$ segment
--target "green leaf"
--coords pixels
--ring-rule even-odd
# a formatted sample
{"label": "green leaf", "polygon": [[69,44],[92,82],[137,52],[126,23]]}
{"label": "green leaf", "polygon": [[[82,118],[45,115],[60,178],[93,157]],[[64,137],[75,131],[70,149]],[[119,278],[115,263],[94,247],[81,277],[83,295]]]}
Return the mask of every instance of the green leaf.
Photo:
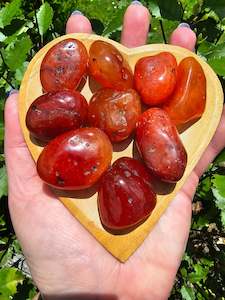
{"label": "green leaf", "polygon": [[214,44],[207,41],[204,41],[199,45],[198,50],[198,55],[206,57],[206,58],[212,54],[215,48],[215,45]]}
{"label": "green leaf", "polygon": [[[14,255],[13,246],[12,248],[10,244],[10,247],[7,243],[7,248],[5,252],[4,250],[4,255],[0,253],[1,260],[0,262],[0,266],[3,267],[7,267],[9,266],[9,262],[12,261]],[[7,238],[7,242],[8,244],[8,240]],[[0,299],[1,300],[1,297]]]}
{"label": "green leaf", "polygon": [[199,230],[203,228],[204,227],[209,225],[209,221],[208,216],[203,215],[203,216],[196,217],[194,218],[195,220],[192,225],[192,229],[197,229]]}
{"label": "green leaf", "polygon": [[16,79],[18,85],[20,85],[21,82],[23,78],[25,72],[27,68],[29,63],[28,62],[24,62],[20,67],[21,68],[16,69],[15,75],[15,79]]}
{"label": "green leaf", "polygon": [[53,10],[49,3],[47,2],[45,2],[39,9],[37,13],[37,20],[40,34],[43,36],[47,31],[52,23],[53,15]]}
{"label": "green leaf", "polygon": [[208,194],[211,190],[211,184],[212,186],[211,182],[210,177],[207,177],[203,179],[199,184],[197,190],[197,195],[203,199],[208,198]]}
{"label": "green leaf", "polygon": [[164,18],[171,20],[179,20],[179,22],[182,18],[183,13],[181,4],[176,0],[164,1],[166,0],[157,0],[160,10],[161,16]]}
{"label": "green leaf", "polygon": [[6,36],[1,32],[0,33],[0,42],[4,42],[6,40]]}
{"label": "green leaf", "polygon": [[207,266],[203,266],[199,263],[193,266],[194,268],[194,272],[191,272],[189,275],[189,281],[192,283],[197,283],[201,281],[205,282],[205,281],[207,278],[207,276],[209,272],[209,267]]}
{"label": "green leaf", "polygon": [[217,24],[220,20],[220,19],[216,13],[214,11],[210,10],[208,12],[203,15],[199,21],[207,21],[211,19],[215,21],[216,21]]}
{"label": "green leaf", "polygon": [[217,45],[212,44],[214,43],[207,42],[205,42],[201,44],[198,50],[200,54],[203,54],[207,59],[211,59],[216,58],[225,57],[225,43],[221,43]]}
{"label": "green leaf", "polygon": [[114,32],[117,30],[122,28],[122,22],[125,11],[127,7],[128,6],[122,6],[116,10],[112,18],[108,23],[105,28],[102,34],[104,36],[109,36]]}
{"label": "green leaf", "polygon": [[22,15],[22,12],[20,8],[21,6],[22,0],[14,0],[4,6],[0,11],[0,28],[3,28],[11,23],[11,21],[17,17]]}
{"label": "green leaf", "polygon": [[212,189],[214,197],[216,198],[216,206],[220,209],[221,213],[221,221],[224,227],[225,227],[225,183],[225,175],[221,175],[215,174],[212,180],[213,186],[214,188]]}
{"label": "green leaf", "polygon": [[159,6],[157,2],[157,0],[151,0],[149,1],[148,2],[148,7],[151,13],[151,15],[157,18],[160,18],[161,16]]}
{"label": "green leaf", "polygon": [[183,278],[186,278],[187,276],[187,272],[186,267],[185,269],[184,267],[180,269],[181,274]]}
{"label": "green leaf", "polygon": [[224,0],[205,0],[205,4],[204,2],[205,7],[208,7],[216,12],[221,18],[225,17],[225,5]]}
{"label": "green leaf", "polygon": [[[3,246],[7,245],[6,241],[3,239],[0,240],[0,245],[5,245]],[[2,216],[0,219],[0,225],[4,224],[5,225],[3,222],[4,222]],[[1,256],[1,252],[0,254]]]}
{"label": "green leaf", "polygon": [[208,62],[208,63],[218,75],[223,76],[225,76],[225,55],[224,57],[214,58],[209,59]]}
{"label": "green leaf", "polygon": [[220,165],[225,165],[225,149],[223,149],[221,153],[217,156],[214,162],[215,164],[219,165],[222,164]]}
{"label": "green leaf", "polygon": [[26,59],[28,54],[32,47],[32,42],[29,36],[25,33],[24,34],[18,37],[15,42],[10,44],[2,51],[7,65],[10,69],[12,71],[16,71],[16,69],[20,68],[23,63],[24,63]]}
{"label": "green leaf", "polygon": [[198,53],[206,57],[209,65],[213,68],[216,73],[221,76],[225,76],[225,42],[223,43],[221,43],[215,46],[214,44],[207,42],[203,42],[200,46],[198,50]]}
{"label": "green leaf", "polygon": [[[58,9],[60,13],[60,16],[65,22],[67,18],[71,13],[75,9],[80,11],[86,16],[90,19],[94,19],[100,21],[104,26],[109,22],[116,12],[117,8],[120,8],[120,6],[125,4],[127,5],[131,4],[129,0],[113,0],[115,1],[109,0],[96,0],[86,1],[82,0],[70,1],[54,0],[54,4],[59,4]],[[64,28],[64,23],[63,26]]]}
{"label": "green leaf", "polygon": [[183,285],[181,289],[181,291],[182,299],[187,300],[195,300],[196,298],[195,299],[195,294],[194,289],[191,288],[186,286],[187,285]]}
{"label": "green leaf", "polygon": [[193,264],[193,261],[191,257],[185,252],[184,257],[183,255],[183,260],[187,262],[189,266]]}
{"label": "green leaf", "polygon": [[210,260],[206,258],[201,258],[200,260],[202,264],[207,266],[212,267],[214,266],[214,261]]}
{"label": "green leaf", "polygon": [[223,175],[215,174],[213,179],[212,180],[214,188],[218,191],[219,195],[225,199],[225,175]]}
{"label": "green leaf", "polygon": [[0,270],[0,300],[7,299],[8,299],[16,293],[18,284],[23,282],[24,278],[23,274],[20,272],[15,268],[4,268]]}
{"label": "green leaf", "polygon": [[225,30],[222,35],[220,37],[217,43],[218,44],[225,43]]}
{"label": "green leaf", "polygon": [[223,59],[225,56],[225,43],[222,43],[216,46],[212,47],[211,48],[211,52],[208,53],[207,56],[208,59],[212,59],[216,58],[217,59],[222,57]]}
{"label": "green leaf", "polygon": [[4,243],[5,241],[5,245],[7,245],[7,249],[6,247],[4,251],[4,255],[0,251],[0,266],[5,267],[11,266],[15,261],[16,255],[19,256],[17,255],[21,256],[22,255],[22,251],[19,243],[17,239],[13,239],[6,237]]}
{"label": "green leaf", "polygon": [[22,252],[20,244],[18,240],[16,239],[12,242],[12,246],[15,253],[16,252],[18,254],[22,254]]}
{"label": "green leaf", "polygon": [[1,169],[0,167],[0,199],[3,195],[6,196],[7,196],[8,187],[7,182],[7,177],[6,168],[4,165]]}
{"label": "green leaf", "polygon": [[[161,28],[159,19],[153,17],[151,24],[151,30],[149,34],[148,41],[148,43],[164,43],[164,41]],[[177,21],[173,21],[165,19],[163,19],[162,22],[163,27],[165,35],[167,40],[169,40],[170,36],[173,31],[178,26],[179,22]]]}
{"label": "green leaf", "polygon": [[200,1],[198,0],[180,0],[181,4],[182,3],[184,10],[184,19],[188,19],[193,15],[197,15],[195,14],[199,13],[200,7]]}
{"label": "green leaf", "polygon": [[33,22],[30,22],[30,21],[26,23],[13,34],[9,36],[4,40],[4,44],[7,45],[8,45],[15,42],[18,37],[19,36],[24,33],[25,33],[30,29],[34,27],[34,26]]}

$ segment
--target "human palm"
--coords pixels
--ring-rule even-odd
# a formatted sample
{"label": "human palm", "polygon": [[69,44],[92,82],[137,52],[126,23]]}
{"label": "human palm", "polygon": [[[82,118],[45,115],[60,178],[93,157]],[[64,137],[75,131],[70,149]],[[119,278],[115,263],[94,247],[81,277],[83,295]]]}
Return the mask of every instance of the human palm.
{"label": "human palm", "polygon": [[[108,253],[69,212],[42,182],[37,175],[35,165],[24,141],[18,120],[17,102],[18,94],[14,92],[7,101],[5,111],[6,126],[5,149],[9,182],[9,207],[14,227],[31,271],[34,280],[41,292],[45,295],[46,299],[119,299],[123,300],[132,299],[166,299],[169,294],[184,251],[189,231],[191,216],[191,201],[198,182],[199,177],[210,162],[221,149],[225,146],[225,142],[221,138],[225,132],[225,113],[217,132],[207,150],[186,183],[143,243],[125,264],[121,263]],[[128,13],[128,24],[124,23],[122,42],[127,45],[141,45],[146,36],[149,15],[146,9],[140,6],[140,22],[139,26],[141,30],[136,38],[130,19],[135,20],[134,15],[138,11]],[[91,27],[83,16],[72,16],[67,23],[67,32],[91,32]],[[143,36],[142,41],[139,36]]]}

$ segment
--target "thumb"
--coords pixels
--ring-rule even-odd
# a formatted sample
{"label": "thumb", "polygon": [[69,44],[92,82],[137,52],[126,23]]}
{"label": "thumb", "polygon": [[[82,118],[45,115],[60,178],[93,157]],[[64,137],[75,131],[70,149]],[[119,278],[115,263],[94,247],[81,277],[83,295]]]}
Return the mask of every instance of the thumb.
{"label": "thumb", "polygon": [[12,90],[7,100],[6,99],[5,110],[5,154],[7,154],[9,150],[10,151],[14,151],[15,148],[19,147],[23,147],[25,144],[24,140],[19,123],[17,104],[19,94],[17,90]]}
{"label": "thumb", "polygon": [[[11,93],[6,102],[5,109],[5,140],[4,149],[6,161],[6,165],[8,174],[9,185],[9,196],[11,196],[10,193],[24,194],[24,187],[28,188],[28,181],[35,178],[35,181],[39,181],[37,177],[37,174],[34,162],[26,145],[19,122],[18,109],[17,102],[18,104],[18,91],[13,90]],[[8,198],[12,199],[15,197],[10,197]]]}

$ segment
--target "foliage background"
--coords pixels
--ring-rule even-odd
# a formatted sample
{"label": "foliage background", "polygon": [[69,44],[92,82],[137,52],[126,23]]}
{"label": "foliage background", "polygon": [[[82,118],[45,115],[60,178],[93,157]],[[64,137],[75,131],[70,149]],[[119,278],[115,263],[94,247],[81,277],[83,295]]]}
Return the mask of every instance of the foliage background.
{"label": "foliage background", "polygon": [[[78,9],[90,18],[95,32],[119,41],[120,36],[123,14],[130,1],[124,0],[91,0],[87,1],[81,0],[73,1],[51,0],[45,1],[13,0],[8,2],[1,0],[0,5],[0,152],[0,221],[0,300],[13,299],[32,299],[36,291],[31,279],[18,242],[13,231],[8,212],[7,199],[7,177],[4,162],[3,146],[4,138],[4,123],[3,116],[6,93],[12,88],[18,88],[29,61],[41,47],[57,36],[64,34],[66,20],[73,10]],[[205,299],[225,299],[225,161],[225,149],[201,178],[193,203],[193,214],[191,231],[185,255],[181,264],[170,299],[200,300]],[[188,22],[196,33],[198,38],[196,52],[208,62],[219,76],[222,84],[225,89],[225,0],[147,0],[141,2],[151,10],[153,17],[148,43],[164,43],[168,42],[170,34],[180,22]]]}

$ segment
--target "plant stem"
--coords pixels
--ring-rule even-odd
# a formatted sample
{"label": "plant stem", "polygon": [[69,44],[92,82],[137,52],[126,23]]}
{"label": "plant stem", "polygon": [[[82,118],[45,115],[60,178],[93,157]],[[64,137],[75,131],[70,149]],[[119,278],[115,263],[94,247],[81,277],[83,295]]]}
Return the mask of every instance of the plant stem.
{"label": "plant stem", "polygon": [[181,5],[182,15],[182,19],[183,21],[185,11],[183,5],[181,1],[179,1],[180,7]]}
{"label": "plant stem", "polygon": [[13,89],[15,89],[15,86],[12,84],[10,82],[6,77],[2,76],[1,76],[3,80],[5,80],[6,83]]}
{"label": "plant stem", "polygon": [[159,20],[162,33],[163,37],[164,43],[167,44],[167,41],[165,33],[163,26],[163,24],[162,20]]}
{"label": "plant stem", "polygon": [[0,51],[0,56],[2,60],[5,67],[8,68],[5,61],[4,57],[1,50]]}

